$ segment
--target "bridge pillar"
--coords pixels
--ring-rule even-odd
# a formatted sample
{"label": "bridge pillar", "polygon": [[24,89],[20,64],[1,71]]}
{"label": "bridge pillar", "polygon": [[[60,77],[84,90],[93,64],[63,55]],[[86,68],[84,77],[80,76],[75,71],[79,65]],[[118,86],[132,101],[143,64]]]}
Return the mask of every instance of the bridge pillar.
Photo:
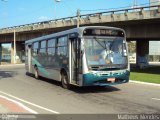
{"label": "bridge pillar", "polygon": [[149,41],[147,40],[137,40],[136,43],[136,51],[137,55],[136,59],[137,57],[136,62],[136,66],[142,69],[143,68],[148,67],[149,63],[148,59],[149,51]]}
{"label": "bridge pillar", "polygon": [[[16,63],[23,63],[24,61],[24,53],[25,55],[24,50],[24,42],[18,42],[20,41],[16,42]],[[11,45],[11,63],[14,64],[14,42],[12,42]]]}

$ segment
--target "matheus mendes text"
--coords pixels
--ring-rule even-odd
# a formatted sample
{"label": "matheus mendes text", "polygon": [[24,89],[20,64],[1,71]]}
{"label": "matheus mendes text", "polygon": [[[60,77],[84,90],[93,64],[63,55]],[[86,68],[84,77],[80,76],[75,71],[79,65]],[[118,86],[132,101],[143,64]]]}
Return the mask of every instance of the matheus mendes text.
{"label": "matheus mendes text", "polygon": [[118,114],[118,119],[121,120],[160,120],[160,114]]}

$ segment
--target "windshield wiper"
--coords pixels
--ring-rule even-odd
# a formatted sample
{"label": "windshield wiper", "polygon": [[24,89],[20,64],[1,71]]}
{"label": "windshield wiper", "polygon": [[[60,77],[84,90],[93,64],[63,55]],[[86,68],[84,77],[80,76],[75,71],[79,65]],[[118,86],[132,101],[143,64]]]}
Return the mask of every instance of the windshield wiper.
{"label": "windshield wiper", "polygon": [[94,38],[99,45],[105,49],[106,49],[97,39],[95,36]]}

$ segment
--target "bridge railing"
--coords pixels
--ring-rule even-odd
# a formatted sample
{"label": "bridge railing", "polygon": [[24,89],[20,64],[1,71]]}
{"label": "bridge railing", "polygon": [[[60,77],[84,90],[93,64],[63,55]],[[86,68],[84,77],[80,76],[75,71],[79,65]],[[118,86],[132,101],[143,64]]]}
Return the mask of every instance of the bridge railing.
{"label": "bridge railing", "polygon": [[106,14],[104,15],[108,14],[106,15],[112,14],[121,13],[130,12],[134,12],[135,11],[136,12],[144,10],[155,9],[156,9],[160,8],[160,5],[155,5],[153,6],[146,6],[140,7],[128,8],[117,10],[113,10],[102,12],[100,12],[88,14],[81,15],[81,17],[92,16],[99,15],[103,15]]}
{"label": "bridge railing", "polygon": [[[87,18],[92,17],[99,16],[99,17],[103,15],[111,15],[121,13],[127,14],[129,12],[142,12],[143,10],[158,9],[158,12],[160,12],[160,5],[155,5],[151,6],[144,6],[140,7],[128,8],[116,10],[112,10],[103,12],[100,12],[88,14],[80,15],[80,18],[85,18],[89,17]],[[53,23],[55,23],[59,21],[73,20],[77,19],[77,16],[73,16],[69,17],[62,18],[51,20],[39,22],[28,24],[16,26],[4,28],[0,29],[0,31],[5,30],[9,30],[19,28],[28,27],[32,27],[36,25],[47,24],[55,22]]]}

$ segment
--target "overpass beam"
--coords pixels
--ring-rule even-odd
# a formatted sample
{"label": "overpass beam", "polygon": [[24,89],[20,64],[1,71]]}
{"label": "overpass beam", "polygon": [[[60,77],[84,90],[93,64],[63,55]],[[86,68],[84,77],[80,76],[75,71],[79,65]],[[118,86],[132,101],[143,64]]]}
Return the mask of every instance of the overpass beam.
{"label": "overpass beam", "polygon": [[148,67],[149,63],[148,59],[149,51],[149,41],[147,40],[137,40],[136,43],[136,51],[137,55],[136,59],[137,57],[136,62],[136,66],[140,68],[141,69],[147,67]]}

